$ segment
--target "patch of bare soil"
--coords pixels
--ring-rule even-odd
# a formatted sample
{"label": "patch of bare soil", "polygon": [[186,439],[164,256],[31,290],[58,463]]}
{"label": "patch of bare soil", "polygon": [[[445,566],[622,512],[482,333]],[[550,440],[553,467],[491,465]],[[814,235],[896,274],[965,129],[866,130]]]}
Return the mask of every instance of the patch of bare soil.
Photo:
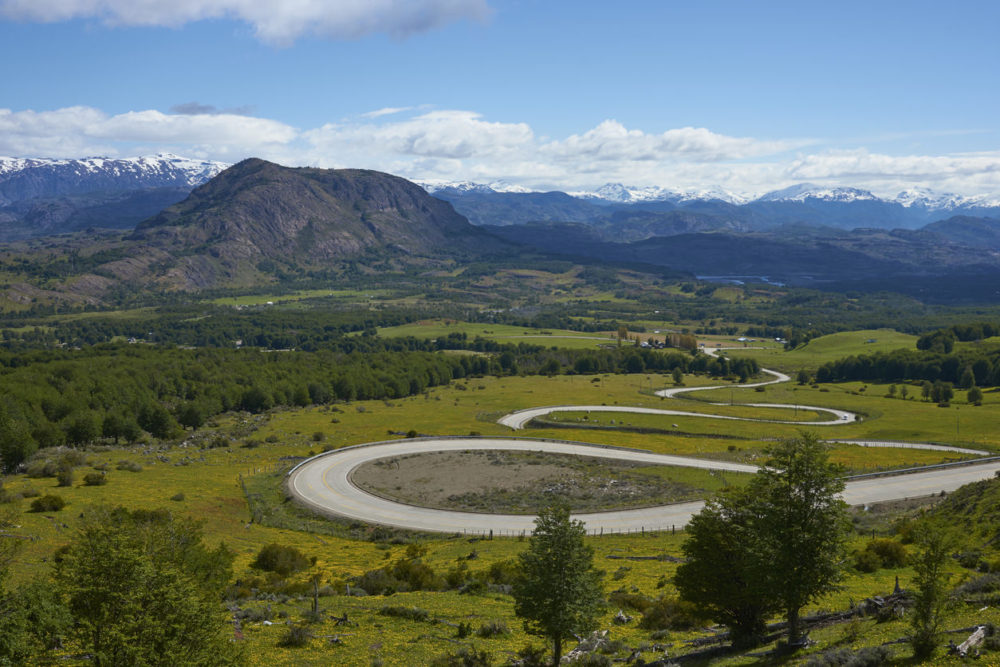
{"label": "patch of bare soil", "polygon": [[558,499],[569,503],[573,511],[596,511],[649,506],[689,500],[704,497],[706,491],[696,486],[633,470],[644,465],[606,459],[527,452],[489,451],[464,451],[431,453],[383,459],[360,466],[352,474],[353,483],[367,492],[401,502],[430,508],[509,514],[530,514]]}

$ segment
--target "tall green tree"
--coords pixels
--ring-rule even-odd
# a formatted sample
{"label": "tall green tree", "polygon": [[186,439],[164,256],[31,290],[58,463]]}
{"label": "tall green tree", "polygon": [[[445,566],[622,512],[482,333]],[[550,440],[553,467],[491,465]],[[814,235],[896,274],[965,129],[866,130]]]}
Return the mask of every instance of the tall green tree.
{"label": "tall green tree", "polygon": [[535,527],[527,549],[518,556],[519,572],[513,587],[516,614],[523,619],[525,631],[550,639],[553,646],[553,666],[558,665],[562,654],[562,640],[593,630],[604,605],[602,586],[603,573],[595,568],[593,562],[593,549],[584,543],[586,532],[582,522],[570,519],[570,509],[565,506],[551,506],[541,510],[535,521]]}
{"label": "tall green tree", "polygon": [[66,598],[78,638],[92,656],[95,665],[226,665],[240,661],[226,635],[226,625],[220,596],[231,575],[232,554],[223,545],[213,550],[203,545],[198,523],[173,517],[167,511],[134,511],[102,508],[85,514],[76,540],[63,553],[56,567],[56,579]]}
{"label": "tall green tree", "polygon": [[829,462],[829,447],[811,434],[803,434],[796,438],[783,441],[768,451],[769,459],[747,489],[763,506],[759,521],[760,538],[771,566],[768,586],[786,615],[789,643],[798,642],[800,634],[799,612],[801,608],[834,589],[843,577],[843,566],[850,523],[846,504],[838,495],[844,488],[841,467]]}
{"label": "tall green tree", "polygon": [[714,619],[728,627],[732,644],[744,649],[757,645],[766,632],[766,619],[777,610],[777,604],[767,587],[769,561],[756,527],[760,508],[744,489],[732,488],[707,502],[705,508],[693,517],[686,530],[688,537],[682,548],[686,561],[677,568],[674,582],[682,599],[696,604]]}
{"label": "tall green tree", "polygon": [[950,551],[949,544],[943,532],[927,526],[918,536],[917,542],[921,549],[912,563],[915,575],[914,582],[914,604],[910,617],[912,632],[910,640],[916,659],[925,660],[933,656],[937,647],[940,635],[940,625],[945,613],[953,602],[949,594],[948,582],[949,576],[946,568]]}
{"label": "tall green tree", "polygon": [[828,447],[811,435],[805,434],[769,449],[767,463],[743,491],[732,491],[708,502],[704,510],[692,519],[683,549],[689,560],[677,570],[675,581],[682,598],[711,610],[717,619],[729,626],[735,645],[752,645],[761,635],[765,618],[773,611],[783,611],[788,622],[789,643],[797,643],[800,636],[799,614],[802,607],[835,588],[841,578],[849,523],[846,505],[837,495],[844,489],[839,467],[829,463]]}

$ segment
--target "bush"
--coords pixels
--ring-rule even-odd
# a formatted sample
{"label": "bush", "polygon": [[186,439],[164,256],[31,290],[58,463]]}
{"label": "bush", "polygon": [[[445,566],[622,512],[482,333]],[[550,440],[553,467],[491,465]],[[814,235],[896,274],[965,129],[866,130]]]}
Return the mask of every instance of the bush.
{"label": "bush", "polygon": [[961,596],[978,595],[994,593],[1000,590],[1000,573],[990,573],[970,580],[962,584],[955,589],[955,594]]}
{"label": "bush", "polygon": [[880,538],[868,542],[863,550],[854,551],[855,568],[863,572],[873,572],[881,568],[894,568],[903,567],[907,560],[907,551],[903,544],[892,539]]}
{"label": "bush", "polygon": [[643,612],[643,616],[639,624],[640,628],[648,630],[686,630],[698,627],[703,620],[696,605],[673,597],[663,596],[656,600]]}
{"label": "bush", "polygon": [[105,485],[107,482],[107,477],[103,473],[97,472],[89,473],[84,476],[84,486],[94,486]]}
{"label": "bush", "polygon": [[500,621],[490,621],[482,624],[476,633],[478,637],[485,638],[491,638],[503,636],[510,634],[510,630],[504,622]]}
{"label": "bush", "polygon": [[324,432],[319,431],[315,432],[314,432],[312,436],[312,440],[316,442],[320,442],[324,440],[325,436]]}
{"label": "bush", "polygon": [[118,463],[116,467],[118,470],[122,470],[136,473],[142,471],[143,467],[138,463],[127,460],[123,460]]}
{"label": "bush", "polygon": [[846,648],[833,649],[812,657],[809,661],[805,663],[805,667],[878,667],[885,664],[893,658],[891,650],[883,646],[864,647],[856,653]]}
{"label": "bush", "polygon": [[186,497],[184,493],[183,492],[179,492],[172,496],[171,496],[170,500],[173,501],[179,502],[184,501]]}
{"label": "bush", "polygon": [[425,622],[429,620],[429,611],[416,607],[390,606],[384,606],[378,612],[380,615],[410,620],[420,622]]}
{"label": "bush", "polygon": [[64,499],[59,496],[50,494],[38,497],[31,502],[31,512],[53,512],[61,510],[66,505]]}
{"label": "bush", "polygon": [[304,569],[310,565],[309,559],[294,547],[272,543],[262,548],[251,566],[255,568],[285,576]]}
{"label": "bush", "polygon": [[623,590],[617,590],[610,594],[608,599],[611,606],[617,607],[623,609],[630,609],[642,613],[646,612],[655,602],[644,595],[637,593],[630,593]]}
{"label": "bush", "polygon": [[58,472],[56,476],[58,487],[72,487],[74,480],[74,475],[72,467],[63,467]]}
{"label": "bush", "polygon": [[302,626],[291,625],[283,636],[278,642],[279,646],[287,648],[300,648],[306,646],[313,636],[308,629]]}
{"label": "bush", "polygon": [[493,664],[491,656],[485,651],[478,651],[474,648],[463,647],[455,653],[450,653],[444,654],[433,659],[430,663],[430,667],[489,667]]}

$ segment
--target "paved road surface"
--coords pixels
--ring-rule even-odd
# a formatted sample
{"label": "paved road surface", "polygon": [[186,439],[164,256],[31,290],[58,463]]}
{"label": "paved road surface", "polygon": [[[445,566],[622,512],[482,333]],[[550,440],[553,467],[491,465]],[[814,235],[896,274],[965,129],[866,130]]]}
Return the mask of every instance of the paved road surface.
{"label": "paved road surface", "polygon": [[[288,476],[289,491],[303,503],[322,513],[419,531],[488,534],[517,534],[531,531],[534,517],[436,510],[394,502],[362,491],[351,482],[352,471],[362,464],[384,458],[431,452],[465,450],[518,450],[593,456],[665,465],[685,466],[724,471],[756,472],[755,466],[652,453],[645,451],[557,441],[504,438],[463,438],[459,437],[398,440],[344,448],[313,457],[293,469]],[[992,477],[1000,470],[1000,460],[986,463],[849,481],[843,496],[849,504],[860,505],[954,490],[967,483]],[[573,515],[595,533],[665,530],[685,525],[703,505],[701,501],[649,508]],[[763,408],[797,408],[833,414],[834,419],[816,422],[796,422],[754,419],[670,410],[622,406],[550,406],[518,411],[497,420],[513,429],[520,429],[533,418],[560,411],[590,411],[627,412],[821,426],[854,423],[855,413],[822,407],[780,404],[741,404]],[[967,454],[988,454],[979,450],[924,443],[833,440],[868,447],[906,447],[952,451]],[[685,392],[724,388],[720,387],[670,388],[655,393],[669,399]],[[736,387],[747,388],[789,381],[788,375],[762,368],[775,379]]]}
{"label": "paved road surface", "polygon": [[[359,465],[382,458],[430,452],[478,449],[533,451],[593,456],[667,465],[680,465],[727,471],[753,472],[755,467],[728,462],[704,460],[586,444],[524,439],[482,438],[427,438],[402,440],[346,448],[319,455],[302,463],[288,475],[289,490],[305,504],[327,514],[414,530],[446,533],[513,534],[532,530],[532,516],[490,514],[437,510],[402,504],[372,495],[356,487],[350,480],[351,472]],[[843,496],[849,504],[858,505],[954,490],[970,482],[991,477],[1000,469],[1000,461],[903,475],[850,481]],[[643,530],[669,530],[672,526],[681,527],[704,505],[701,501],[649,508],[573,515],[592,532],[635,532]]]}

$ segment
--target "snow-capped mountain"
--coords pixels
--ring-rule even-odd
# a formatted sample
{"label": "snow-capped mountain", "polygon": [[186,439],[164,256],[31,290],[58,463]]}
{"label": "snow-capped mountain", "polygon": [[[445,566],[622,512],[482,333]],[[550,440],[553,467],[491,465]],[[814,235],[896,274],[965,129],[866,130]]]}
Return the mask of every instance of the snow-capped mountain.
{"label": "snow-capped mountain", "polygon": [[791,201],[800,202],[808,200],[817,200],[842,203],[860,201],[875,201],[880,199],[869,191],[856,188],[842,187],[831,187],[821,186],[809,183],[803,183],[766,193],[754,201],[769,202]]}
{"label": "snow-capped mountain", "polygon": [[121,192],[157,188],[193,188],[207,181],[229,166],[224,163],[186,158],[170,154],[161,154],[153,156],[122,158],[93,157],[78,159],[11,158],[0,156],[0,206],[29,199],[76,195],[93,192]]}
{"label": "snow-capped mountain", "polygon": [[704,201],[717,200],[733,204],[741,204],[747,202],[746,198],[717,187],[684,190],[670,189],[654,186],[637,187],[633,186],[626,186],[620,183],[608,183],[593,191],[570,192],[572,196],[583,199],[599,200],[607,202],[628,204],[648,202],[668,201],[675,203],[685,203],[695,201]]}
{"label": "snow-capped mountain", "polygon": [[444,190],[460,193],[481,193],[485,194],[496,193],[530,193],[535,191],[523,186],[507,183],[503,181],[495,181],[488,184],[480,184],[468,181],[451,182],[439,181],[422,181],[418,180],[414,182],[421,186],[430,194]]}

